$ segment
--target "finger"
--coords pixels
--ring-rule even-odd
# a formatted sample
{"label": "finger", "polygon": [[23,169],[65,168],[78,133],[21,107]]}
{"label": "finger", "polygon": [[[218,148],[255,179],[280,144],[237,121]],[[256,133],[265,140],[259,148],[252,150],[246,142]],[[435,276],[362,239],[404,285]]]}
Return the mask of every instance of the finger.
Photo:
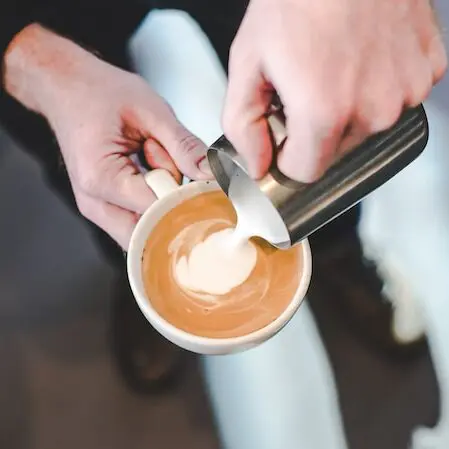
{"label": "finger", "polygon": [[182,176],[175,164],[173,160],[170,156],[161,145],[152,138],[146,140],[144,144],[144,152],[145,158],[150,167],[155,168],[161,168],[166,170],[170,172],[179,184],[182,180]]}
{"label": "finger", "polygon": [[150,113],[148,119],[153,121],[150,126],[151,136],[164,148],[181,172],[192,179],[211,179],[212,174],[206,158],[207,147],[203,142],[191,133],[178,121],[173,112],[166,104],[158,112],[157,117]]}
{"label": "finger", "polygon": [[436,12],[430,3],[415,0],[410,6],[410,10],[414,17],[414,23],[421,47],[423,53],[431,67],[432,79],[432,84],[436,84],[443,76],[447,67],[447,56],[441,33],[441,29]]}
{"label": "finger", "polygon": [[424,54],[419,34],[415,30],[412,21],[406,21],[398,25],[397,33],[405,37],[401,41],[393,40],[393,53],[394,61],[401,87],[404,94],[403,102],[404,106],[415,107],[427,98],[431,90],[433,82],[433,76],[431,67],[428,59]]}
{"label": "finger", "polygon": [[97,167],[98,171],[95,180],[96,185],[84,191],[93,197],[98,197],[109,203],[132,212],[140,214],[144,213],[149,206],[156,198],[153,192],[146,184],[143,176],[138,169],[127,156],[112,153],[103,160],[101,165]]}
{"label": "finger", "polygon": [[154,92],[151,92],[150,98],[144,107],[134,108],[132,116],[127,118],[132,121],[132,128],[139,130],[140,134],[144,136],[148,139],[153,139],[168,153],[181,172],[192,179],[210,179],[212,176],[207,160],[205,159],[207,147],[203,142],[187,130],[177,119],[173,111],[167,103]]}
{"label": "finger", "polygon": [[287,131],[288,137],[286,143],[283,148],[278,157],[278,167],[286,176],[297,181],[307,183],[313,182],[320,178],[335,159],[337,155],[337,151],[341,138],[343,126],[341,126],[330,119],[326,121],[314,120],[304,120],[305,114],[300,112],[290,113],[287,119]]}
{"label": "finger", "polygon": [[443,78],[446,71],[448,67],[448,57],[445,46],[443,40],[441,36],[441,32],[436,32],[436,33],[430,42],[428,48],[427,55],[432,68],[433,80],[433,84],[437,83]]}
{"label": "finger", "polygon": [[229,82],[225,102],[223,118],[223,126],[225,134],[236,149],[238,153],[242,155],[247,165],[249,174],[255,178],[260,178],[267,172],[272,160],[273,154],[272,144],[268,130],[268,125],[265,116],[271,101],[272,91],[263,77],[259,68],[254,64],[249,67],[247,62],[243,63],[244,57],[237,52],[242,51],[237,47],[233,47],[237,49],[231,52],[229,68]]}
{"label": "finger", "polygon": [[89,196],[85,194],[76,195],[77,204],[81,214],[87,219],[105,231],[109,235],[125,250],[127,250],[132,232],[139,218],[139,215],[103,201]]}
{"label": "finger", "polygon": [[320,83],[308,81],[306,77],[302,82],[298,71],[288,66],[288,71],[278,77],[275,84],[284,106],[284,111],[286,116],[287,140],[278,157],[278,167],[288,178],[307,183],[317,180],[326,170],[333,161],[344,130],[346,126],[349,108],[345,103],[333,100],[331,95],[326,95]]}
{"label": "finger", "polygon": [[391,52],[391,48],[385,47],[379,48],[376,54],[372,54],[369,59],[366,59],[360,73],[360,79],[364,81],[357,83],[359,89],[356,95],[354,117],[354,121],[366,131],[369,136],[385,130],[392,126],[399,118],[404,106],[404,89],[398,77],[394,59]]}
{"label": "finger", "polygon": [[319,58],[309,59],[310,50],[306,44],[297,46],[297,58],[284,57],[282,49],[276,48],[271,52],[277,56],[266,70],[270,80],[274,85],[283,105],[286,118],[287,140],[277,159],[279,169],[288,177],[297,181],[308,183],[317,180],[334,160],[336,152],[351,113],[354,99],[353,88],[354,69],[349,61],[347,70],[329,73],[328,67],[338,67],[346,61],[346,53],[336,54],[321,49],[323,53]]}
{"label": "finger", "polygon": [[191,179],[212,179],[212,173],[206,158],[207,147],[202,141],[192,134],[178,122],[173,121],[172,123],[166,122],[164,129],[160,129],[158,133],[160,143],[161,143],[173,160],[181,172]]}
{"label": "finger", "polygon": [[364,128],[362,123],[352,122],[351,124],[344,133],[341,141],[337,149],[337,159],[343,156],[354,149],[365,141],[369,135],[366,129]]}

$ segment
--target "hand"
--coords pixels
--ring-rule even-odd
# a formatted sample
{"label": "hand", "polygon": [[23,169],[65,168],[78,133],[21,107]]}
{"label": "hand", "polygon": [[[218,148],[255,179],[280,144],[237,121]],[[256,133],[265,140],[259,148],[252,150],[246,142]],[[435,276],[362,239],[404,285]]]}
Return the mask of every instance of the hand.
{"label": "hand", "polygon": [[[18,36],[19,42],[14,41],[6,57],[6,87],[21,101],[47,118],[57,137],[72,185],[77,204],[81,213],[112,236],[123,248],[127,248],[132,231],[139,217],[155,199],[153,192],[146,185],[143,177],[129,156],[142,148],[149,166],[168,169],[180,181],[181,175],[178,169],[193,179],[210,177],[205,155],[205,145],[187,131],[176,119],[169,106],[138,76],[116,68],[98,59],[71,42],[41,28],[22,31],[26,36]],[[26,61],[27,70],[21,67],[18,60]]]}
{"label": "hand", "polygon": [[284,174],[295,180],[309,182],[316,180],[340,154],[360,143],[368,136],[386,129],[396,122],[404,107],[416,106],[426,99],[432,87],[443,75],[447,66],[447,58],[434,13],[429,0],[252,0],[231,49],[229,69],[229,84],[224,113],[224,129],[227,136],[241,154],[246,158],[250,172],[255,177],[261,177],[266,173],[273,157],[271,145],[264,116],[272,99],[273,91],[277,92],[285,109],[288,140],[278,157],[278,166]]}

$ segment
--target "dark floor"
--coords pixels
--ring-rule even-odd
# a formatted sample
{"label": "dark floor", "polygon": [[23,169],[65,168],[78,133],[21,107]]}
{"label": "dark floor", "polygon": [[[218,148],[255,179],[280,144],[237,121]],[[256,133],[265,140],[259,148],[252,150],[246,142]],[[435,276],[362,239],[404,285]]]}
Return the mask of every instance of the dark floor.
{"label": "dark floor", "polygon": [[[0,133],[0,247],[0,449],[96,449],[100,448],[215,449],[219,447],[204,398],[199,374],[193,360],[183,383],[177,390],[158,397],[141,397],[128,391],[115,369],[107,337],[109,329],[109,301],[112,285],[112,274],[95,249],[85,228],[42,183],[37,165],[17,149],[4,135]],[[341,258],[349,246],[341,241],[339,248],[317,249],[314,284],[311,301],[336,371],[345,422],[351,449],[406,449],[411,429],[417,424],[430,424],[436,420],[438,403],[434,376],[426,350],[411,358],[386,357],[377,345],[365,340],[358,327],[341,312],[338,283],[322,283],[323,275],[334,270],[339,280],[353,269],[349,266],[340,278]]]}

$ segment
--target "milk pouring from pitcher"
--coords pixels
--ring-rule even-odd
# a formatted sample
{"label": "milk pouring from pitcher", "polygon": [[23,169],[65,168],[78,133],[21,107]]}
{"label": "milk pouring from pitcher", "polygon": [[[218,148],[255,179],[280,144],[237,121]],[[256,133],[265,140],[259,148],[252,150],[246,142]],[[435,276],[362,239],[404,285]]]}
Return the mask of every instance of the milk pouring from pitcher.
{"label": "milk pouring from pitcher", "polygon": [[272,137],[274,152],[273,162],[267,174],[260,180],[253,180],[248,174],[244,160],[236,151],[225,136],[221,136],[208,150],[207,155],[212,172],[221,188],[232,202],[237,215],[237,231],[245,238],[256,236],[264,239],[277,248],[286,249],[294,245],[359,202],[367,195],[393,177],[415,159],[424,149],[427,143],[429,133],[427,119],[424,109],[422,105],[415,108],[406,110],[397,122],[389,129],[371,137],[337,161],[318,181],[309,184],[299,183],[288,178],[279,171],[276,164],[276,153],[281,150],[287,137],[284,118],[281,109],[274,110],[268,117]]}

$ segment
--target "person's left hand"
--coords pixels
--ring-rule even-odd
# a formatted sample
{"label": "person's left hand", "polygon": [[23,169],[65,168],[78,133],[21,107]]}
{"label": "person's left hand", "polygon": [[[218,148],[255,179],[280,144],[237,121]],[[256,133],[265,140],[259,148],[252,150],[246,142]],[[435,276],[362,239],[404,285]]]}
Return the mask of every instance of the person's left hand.
{"label": "person's left hand", "polygon": [[432,87],[443,75],[447,66],[447,58],[441,36],[430,0],[251,0],[244,18],[231,49],[229,65],[229,84],[225,107],[223,123],[225,134],[246,160],[251,175],[258,178],[266,173],[273,157],[265,116],[275,90],[284,106],[288,139],[278,158],[278,166],[284,174],[298,181],[309,182],[316,180],[342,152],[353,147],[370,135],[388,128],[396,122],[404,108],[418,105],[426,98]]}
{"label": "person's left hand", "polygon": [[96,57],[71,41],[50,31],[38,24],[31,24],[18,33],[10,44],[4,60],[6,90],[25,106],[45,117],[52,128],[59,144],[78,208],[81,214],[109,234],[123,249],[127,249],[134,228],[139,218],[156,199],[154,192],[148,187],[138,165],[132,156],[142,150],[149,167],[167,169],[180,182],[182,173],[193,179],[210,179],[211,175],[206,156],[206,146],[179,122],[170,106],[139,76],[120,69]]}

